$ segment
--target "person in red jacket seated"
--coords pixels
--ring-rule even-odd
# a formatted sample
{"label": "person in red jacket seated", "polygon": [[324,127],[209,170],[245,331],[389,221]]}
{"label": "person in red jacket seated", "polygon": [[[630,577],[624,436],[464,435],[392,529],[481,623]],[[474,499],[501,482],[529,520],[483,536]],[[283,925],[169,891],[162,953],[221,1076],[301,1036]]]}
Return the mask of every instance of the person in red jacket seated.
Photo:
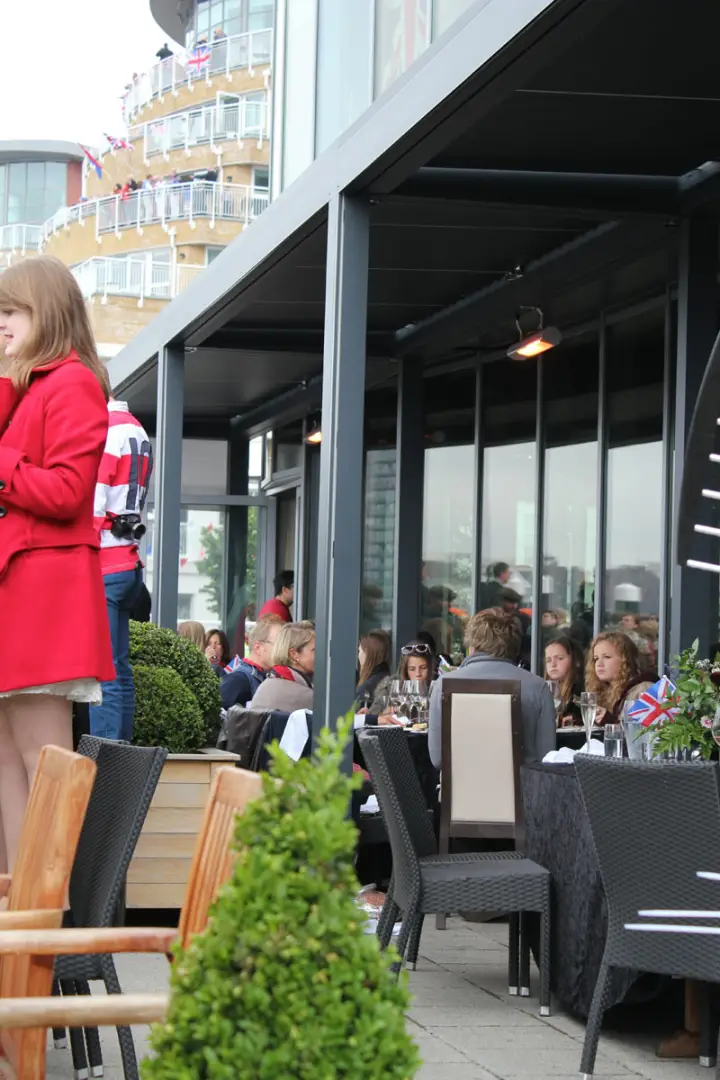
{"label": "person in red jacket seated", "polygon": [[[93,526],[93,497],[108,430],[109,380],[97,353],[82,294],[72,273],[57,259],[38,256],[11,266],[0,275],[0,339],[5,357],[0,384],[0,692],[0,861],[5,869],[13,870],[24,813],[42,746],[53,744],[72,750],[72,703],[100,703],[102,683],[115,678],[97,530]],[[29,621],[42,633],[43,648],[28,648],[26,636],[17,630]]]}
{"label": "person in red jacket seated", "polygon": [[266,602],[259,612],[258,621],[270,615],[276,615],[285,623],[290,623],[292,619],[290,609],[294,600],[294,572],[290,570],[282,570],[276,576],[273,583],[276,596]]}

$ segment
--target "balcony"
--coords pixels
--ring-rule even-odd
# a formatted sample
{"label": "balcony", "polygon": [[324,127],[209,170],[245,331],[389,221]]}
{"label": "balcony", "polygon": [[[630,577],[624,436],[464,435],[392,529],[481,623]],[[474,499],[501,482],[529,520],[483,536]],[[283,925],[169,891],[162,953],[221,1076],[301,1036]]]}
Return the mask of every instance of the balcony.
{"label": "balcony", "polygon": [[13,224],[0,226],[0,268],[4,268],[12,264],[14,258],[37,252],[40,248],[43,236],[43,226],[27,224]]}
{"label": "balcony", "polygon": [[263,143],[268,137],[268,115],[267,100],[243,99],[218,106],[210,106],[174,114],[128,128],[128,141],[135,145],[141,144],[144,161],[147,165],[152,157],[161,155],[167,160],[171,151],[184,150],[188,154],[197,146],[208,145],[214,154],[219,152],[219,144],[232,140],[241,145],[245,139],[257,141],[258,149],[262,149]]}
{"label": "balcony", "polygon": [[101,304],[106,304],[109,296],[136,297],[140,308],[146,299],[174,299],[206,266],[184,266],[171,263],[153,263],[147,258],[128,256],[117,258],[94,257],[75,267],[72,271],[86,300],[99,296]]}
{"label": "balcony", "polygon": [[141,110],[156,100],[162,101],[166,93],[176,94],[184,85],[191,89],[195,83],[204,81],[209,85],[214,75],[225,75],[229,80],[233,71],[245,68],[252,77],[256,68],[269,66],[272,58],[272,28],[236,35],[195,48],[181,56],[175,55],[159,62],[134,81],[124,96],[125,122],[129,123]]}
{"label": "balcony", "polygon": [[104,234],[118,234],[123,230],[135,229],[140,235],[146,226],[159,225],[167,232],[172,222],[188,222],[192,230],[198,220],[208,221],[211,230],[219,219],[247,225],[268,206],[268,193],[248,186],[193,181],[181,184],[165,184],[159,187],[138,191],[124,197],[111,195],[60,209],[42,228],[43,247],[58,233],[76,223],[83,227],[92,224],[98,243]]}

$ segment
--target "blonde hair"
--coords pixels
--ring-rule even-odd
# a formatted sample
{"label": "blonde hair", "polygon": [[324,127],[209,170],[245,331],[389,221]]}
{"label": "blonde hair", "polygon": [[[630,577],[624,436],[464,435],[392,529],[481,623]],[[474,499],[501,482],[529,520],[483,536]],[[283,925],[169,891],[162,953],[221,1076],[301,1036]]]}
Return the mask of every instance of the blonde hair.
{"label": "blonde hair", "polygon": [[0,311],[21,311],[29,315],[31,322],[30,332],[18,355],[11,360],[7,373],[17,391],[26,392],[34,370],[59,359],[63,359],[74,349],[79,360],[96,375],[107,400],[110,393],[109,380],[104,366],[98,356],[86,307],[78,284],[70,270],[56,258],[41,256],[22,261],[6,269],[0,277]]}
{"label": "blonde hair", "polygon": [[280,615],[270,614],[257,621],[253,628],[248,635],[248,645],[251,649],[255,644],[268,642],[268,634],[269,630],[272,625],[285,625]]}
{"label": "blonde hair", "polygon": [[[593,641],[587,654],[585,681],[585,690],[597,693],[598,704],[608,710],[612,710],[622,695],[629,681],[640,673],[639,654],[637,647],[630,637],[623,632],[614,631],[599,633]],[[595,673],[594,651],[601,642],[606,642],[614,648],[621,661],[618,677],[610,684],[600,681]]]}
{"label": "blonde hair", "polygon": [[194,621],[187,621],[180,624],[177,631],[179,636],[190,641],[198,647],[198,649],[203,650],[205,646],[205,628],[200,622]]}
{"label": "blonde hair", "polygon": [[315,631],[305,625],[293,623],[283,625],[274,643],[271,658],[272,666],[293,666],[290,656],[291,650],[300,651],[313,641],[315,637]]}
{"label": "blonde hair", "polygon": [[465,646],[494,657],[501,658],[518,659],[522,642],[522,637],[520,627],[515,616],[506,613],[496,608],[478,612],[469,619],[465,632],[464,639]]}

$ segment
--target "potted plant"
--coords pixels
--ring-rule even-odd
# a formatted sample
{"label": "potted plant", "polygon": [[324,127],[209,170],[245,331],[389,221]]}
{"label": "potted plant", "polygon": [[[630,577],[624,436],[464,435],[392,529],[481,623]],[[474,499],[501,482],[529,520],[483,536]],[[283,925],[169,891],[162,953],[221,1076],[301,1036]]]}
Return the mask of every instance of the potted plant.
{"label": "potted plant", "polygon": [[142,1063],[143,1080],[190,1080],[232,1077],[253,1080],[286,1077],[357,1080],[411,1080],[418,1066],[417,1050],[405,1028],[404,1013],[410,999],[406,987],[391,971],[395,951],[381,952],[375,935],[367,934],[366,917],[354,901],[359,887],[354,871],[355,828],[346,813],[356,780],[342,773],[342,757],[350,726],[345,720],[338,737],[323,732],[316,759],[293,762],[274,746],[273,776],[264,776],[264,792],[237,821],[233,875],[214,903],[207,929],[184,950],[179,948],[171,977],[171,997],[166,1021],[154,1029],[150,1042],[155,1056]]}
{"label": "potted plant", "polygon": [[237,756],[215,748],[219,728],[221,703],[218,679],[205,657],[192,642],[180,638],[170,630],[153,625],[130,622],[130,659],[134,673],[136,700],[133,741],[138,745],[165,746],[169,752],[129,870],[126,903],[129,908],[178,908],[182,905],[192,854],[214,771],[221,765],[238,761]]}
{"label": "potted plant", "polygon": [[714,750],[713,724],[720,708],[720,664],[713,661],[698,659],[699,643],[697,639],[691,647],[685,650],[676,658],[677,672],[674,685],[670,684],[670,691],[662,703],[662,715],[649,726],[653,740],[653,751],[655,756],[662,755],[674,760],[708,759]]}

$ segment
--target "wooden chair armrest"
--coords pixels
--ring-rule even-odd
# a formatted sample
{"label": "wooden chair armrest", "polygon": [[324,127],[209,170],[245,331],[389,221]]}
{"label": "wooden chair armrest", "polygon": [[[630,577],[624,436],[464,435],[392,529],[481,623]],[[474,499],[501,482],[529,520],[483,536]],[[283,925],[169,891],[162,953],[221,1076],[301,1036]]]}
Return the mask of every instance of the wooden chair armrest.
{"label": "wooden chair armrest", "polygon": [[7,896],[10,890],[12,882],[12,874],[0,874],[0,898]]}
{"label": "wooden chair armrest", "polygon": [[[175,929],[118,927],[120,928],[65,928],[45,930],[39,929],[0,929],[0,955],[23,954],[56,956],[61,955],[120,953],[169,953],[178,936]],[[22,911],[19,915],[28,915]]]}
{"label": "wooden chair armrest", "polygon": [[0,912],[0,932],[7,931],[30,931],[58,929],[62,927],[63,915],[63,909],[42,909],[38,910],[26,909],[24,910]]}
{"label": "wooden chair armrest", "polygon": [[9,998],[0,1000],[0,1028],[77,1027],[125,1026],[137,1024],[149,1024],[165,1020],[169,998],[168,993],[134,993],[91,997],[87,995],[62,997],[32,998]]}

